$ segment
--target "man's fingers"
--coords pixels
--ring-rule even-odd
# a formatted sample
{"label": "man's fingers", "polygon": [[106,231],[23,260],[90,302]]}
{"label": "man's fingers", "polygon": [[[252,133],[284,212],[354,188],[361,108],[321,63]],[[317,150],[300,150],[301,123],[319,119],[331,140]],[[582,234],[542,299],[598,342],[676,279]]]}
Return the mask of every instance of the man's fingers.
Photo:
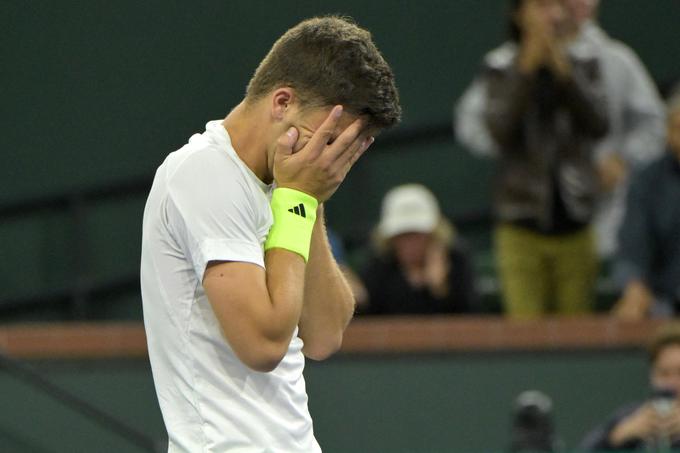
{"label": "man's fingers", "polygon": [[297,141],[299,133],[295,127],[290,127],[287,132],[280,136],[277,142],[277,154],[287,155],[291,155],[293,152],[294,146]]}
{"label": "man's fingers", "polygon": [[332,137],[336,129],[343,112],[343,108],[340,104],[334,107],[321,125],[315,132],[310,140],[305,146],[304,150],[312,159],[318,156],[325,149]]}
{"label": "man's fingers", "polygon": [[364,123],[361,119],[357,119],[345,129],[329,147],[325,153],[328,159],[333,162],[339,161],[340,164],[343,165],[350,160],[353,155],[361,149],[361,133],[364,127]]}
{"label": "man's fingers", "polygon": [[367,150],[374,141],[374,137],[358,137],[352,145],[352,149],[357,150],[351,154],[347,153],[344,157],[350,156],[347,158],[343,158],[339,159],[333,164],[334,168],[341,169],[343,178],[348,174],[352,167]]}

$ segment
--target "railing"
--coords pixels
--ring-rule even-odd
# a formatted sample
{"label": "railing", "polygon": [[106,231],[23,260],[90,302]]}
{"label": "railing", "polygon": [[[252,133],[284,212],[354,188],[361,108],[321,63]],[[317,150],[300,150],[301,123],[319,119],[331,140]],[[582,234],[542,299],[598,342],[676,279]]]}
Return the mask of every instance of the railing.
{"label": "railing", "polygon": [[[639,349],[644,346],[658,325],[659,321],[623,322],[606,316],[575,318],[550,318],[534,321],[510,321],[498,317],[406,316],[356,318],[349,326],[339,355],[359,356],[416,354],[475,353],[552,352],[605,351]],[[166,449],[165,439],[157,439],[90,403],[50,381],[39,368],[23,361],[50,359],[67,360],[147,360],[146,340],[142,323],[53,323],[0,326],[0,372],[19,379],[26,385],[51,397],[144,451],[157,452]]]}
{"label": "railing", "polygon": [[[457,316],[371,316],[355,318],[346,330],[340,354],[383,354],[461,352],[574,350],[639,348],[645,345],[661,321],[652,320],[633,322],[620,321],[608,316],[566,317],[553,317],[532,321],[511,321],[501,317]],[[60,358],[64,359],[145,358],[147,354],[145,334],[142,323],[76,323],[15,325],[0,327],[0,351],[11,357],[26,359]]]}
{"label": "railing", "polygon": [[86,417],[91,421],[145,451],[152,453],[159,453],[166,450],[165,441],[154,439],[121,419],[110,414],[71,392],[66,390],[53,382],[36,369],[29,365],[0,353],[0,370],[66,406],[72,410]]}
{"label": "railing", "polygon": [[63,286],[41,292],[25,294],[16,297],[0,299],[0,315],[9,315],[49,304],[65,306],[72,319],[86,319],[89,301],[112,294],[138,291],[138,273],[136,269],[130,271],[129,276],[113,278],[102,282],[95,282],[87,279],[87,257],[89,252],[86,248],[85,231],[86,211],[89,206],[106,201],[126,199],[145,196],[149,189],[151,182],[150,178],[139,178],[123,182],[32,199],[0,206],[0,222],[44,214],[66,212],[70,214],[72,232],[70,236],[72,241],[68,249],[72,251],[70,260],[75,270],[72,280]]}

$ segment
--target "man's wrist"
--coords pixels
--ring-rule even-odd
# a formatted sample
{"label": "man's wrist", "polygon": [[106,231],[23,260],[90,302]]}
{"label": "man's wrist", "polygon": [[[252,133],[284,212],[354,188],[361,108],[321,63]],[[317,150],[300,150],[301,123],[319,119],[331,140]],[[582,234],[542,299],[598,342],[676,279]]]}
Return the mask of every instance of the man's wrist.
{"label": "man's wrist", "polygon": [[295,191],[307,196],[314,198],[319,205],[321,203],[318,198],[318,197],[306,190],[300,187],[293,183],[284,183],[280,184],[277,182],[274,191],[278,189],[283,189]]}
{"label": "man's wrist", "polygon": [[273,217],[273,223],[264,246],[265,251],[275,248],[281,248],[300,254],[305,261],[308,261],[313,228],[316,220],[319,203],[313,196],[301,191],[285,187],[279,187],[274,190],[270,204]]}

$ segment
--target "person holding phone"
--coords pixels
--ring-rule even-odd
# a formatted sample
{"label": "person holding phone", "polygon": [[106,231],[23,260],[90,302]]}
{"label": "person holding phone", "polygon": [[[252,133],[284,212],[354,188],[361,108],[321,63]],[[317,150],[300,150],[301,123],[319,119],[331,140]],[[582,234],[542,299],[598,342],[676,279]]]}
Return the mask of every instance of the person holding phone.
{"label": "person holding phone", "polygon": [[649,374],[651,389],[649,397],[644,401],[619,409],[600,426],[587,434],[581,446],[584,451],[606,451],[680,448],[680,404],[677,398],[680,393],[680,323],[675,322],[664,325],[657,332],[651,342],[648,351],[650,367]]}

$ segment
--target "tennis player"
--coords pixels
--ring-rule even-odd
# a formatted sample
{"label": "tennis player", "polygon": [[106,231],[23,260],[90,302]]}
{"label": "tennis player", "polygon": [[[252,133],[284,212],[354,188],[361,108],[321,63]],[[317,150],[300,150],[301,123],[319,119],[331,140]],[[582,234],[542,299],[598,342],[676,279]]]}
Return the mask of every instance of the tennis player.
{"label": "tennis player", "polygon": [[193,135],[185,146],[169,155],[158,169],[144,212],[141,269],[141,282],[148,349],[158,398],[168,433],[170,452],[320,452],[313,433],[303,375],[305,356],[320,361],[336,351],[355,307],[351,292],[330,251],[323,219],[323,203],[331,196],[380,130],[396,124],[401,113],[392,71],[375,46],[369,32],[340,17],[325,17],[306,20],[286,32],[274,45],[249,82],[244,100],[223,119],[207,123],[205,133]]}

